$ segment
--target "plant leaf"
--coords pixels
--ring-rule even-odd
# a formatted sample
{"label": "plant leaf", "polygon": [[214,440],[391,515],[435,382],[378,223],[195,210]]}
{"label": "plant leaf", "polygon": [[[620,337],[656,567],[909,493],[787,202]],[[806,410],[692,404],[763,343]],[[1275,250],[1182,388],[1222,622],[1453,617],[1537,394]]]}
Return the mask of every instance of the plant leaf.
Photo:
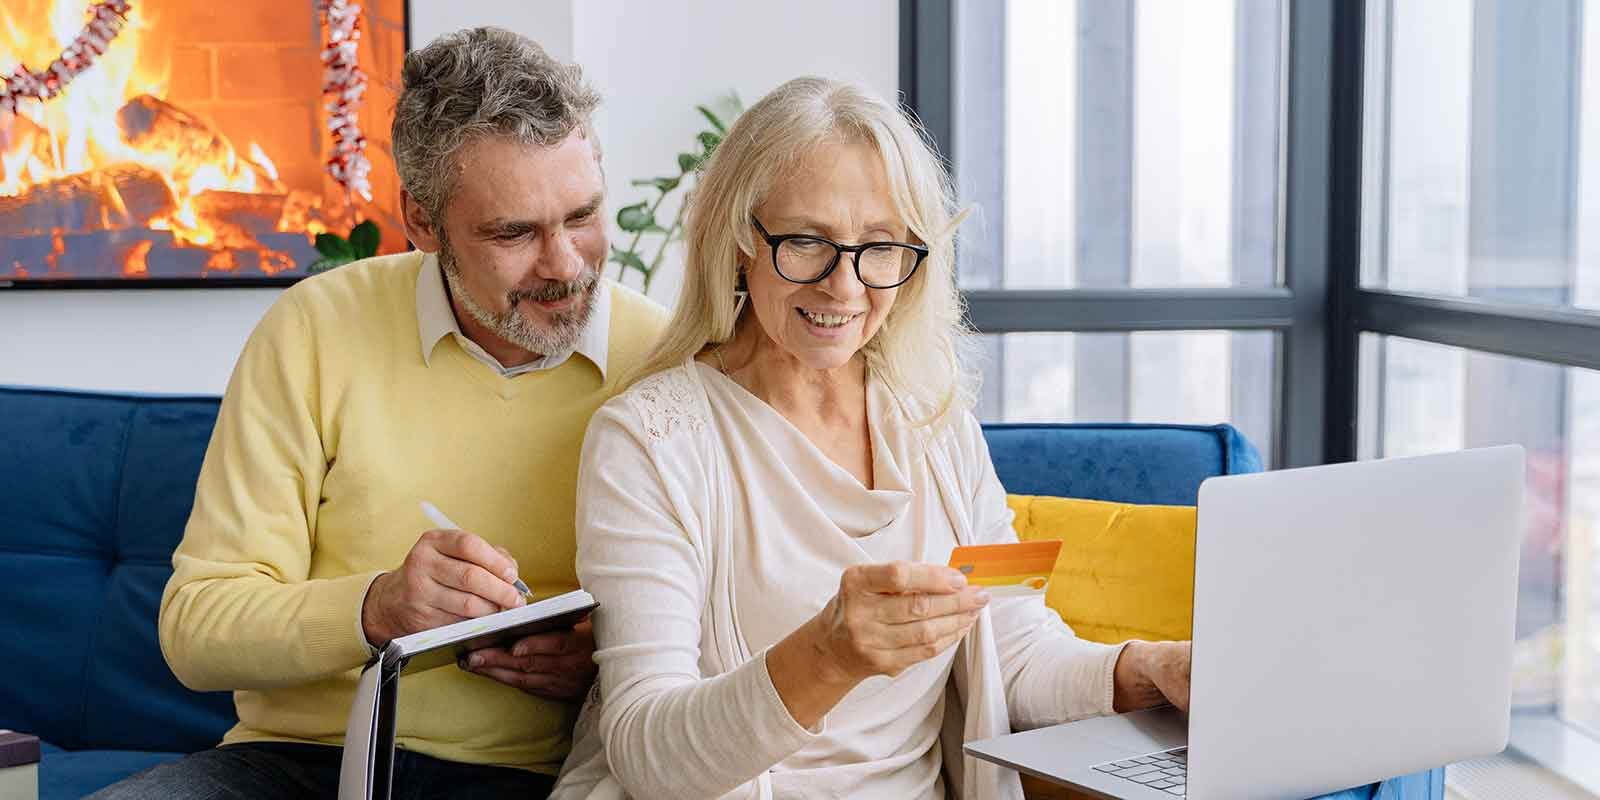
{"label": "plant leaf", "polygon": [[631,185],[643,187],[653,187],[663,192],[669,192],[677,188],[681,181],[681,177],[658,177],[651,179],[637,179],[630,181]]}
{"label": "plant leaf", "polygon": [[714,132],[709,131],[705,131],[698,134],[698,139],[702,146],[703,150],[703,157],[709,158],[716,148],[722,142],[722,136]]}
{"label": "plant leaf", "polygon": [[689,153],[680,153],[678,156],[678,164],[681,171],[686,174],[693,172],[698,168],[701,160],[701,156]]}
{"label": "plant leaf", "polygon": [[609,260],[637,270],[648,275],[649,269],[640,256],[633,252],[622,250],[612,245]]}
{"label": "plant leaf", "polygon": [[718,133],[724,135],[727,133],[727,127],[715,113],[705,105],[697,105],[696,108],[709,122]]}
{"label": "plant leaf", "polygon": [[336,234],[326,233],[320,233],[315,236],[314,245],[315,249],[322,255],[331,259],[342,258],[346,260],[354,260],[354,251],[349,242]]}
{"label": "plant leaf", "polygon": [[352,262],[353,259],[338,257],[325,257],[315,261],[306,268],[306,274],[311,275],[318,274]]}
{"label": "plant leaf", "polygon": [[620,209],[617,215],[617,223],[624,232],[635,233],[645,231],[656,224],[653,215],[648,209],[646,203],[642,202]]}
{"label": "plant leaf", "polygon": [[357,225],[352,229],[348,239],[354,259],[362,259],[371,257],[376,255],[381,240],[380,231],[375,222],[368,220]]}

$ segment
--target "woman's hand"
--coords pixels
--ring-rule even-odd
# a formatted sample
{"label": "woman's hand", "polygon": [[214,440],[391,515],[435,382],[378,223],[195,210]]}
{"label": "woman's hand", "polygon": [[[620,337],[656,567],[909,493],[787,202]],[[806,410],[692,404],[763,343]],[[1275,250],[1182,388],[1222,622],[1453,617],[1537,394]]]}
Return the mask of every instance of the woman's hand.
{"label": "woman's hand", "polygon": [[850,567],[843,573],[837,593],[817,616],[768,651],[767,665],[772,682],[795,721],[811,730],[853,687],[872,675],[894,676],[947,650],[964,636],[990,599],[987,590],[967,585],[965,576],[949,567],[905,562]]}
{"label": "woman's hand", "polygon": [[1181,711],[1188,712],[1190,693],[1191,644],[1187,641],[1177,642],[1154,642],[1132,641],[1125,646],[1114,669],[1114,691],[1113,710],[1119,713],[1153,707],[1165,703],[1170,703]]}
{"label": "woman's hand", "polygon": [[815,620],[833,670],[857,681],[877,675],[896,676],[909,667],[942,653],[964,636],[988,602],[988,591],[968,585],[963,574],[949,567],[905,562],[851,567],[844,572],[837,593]]}

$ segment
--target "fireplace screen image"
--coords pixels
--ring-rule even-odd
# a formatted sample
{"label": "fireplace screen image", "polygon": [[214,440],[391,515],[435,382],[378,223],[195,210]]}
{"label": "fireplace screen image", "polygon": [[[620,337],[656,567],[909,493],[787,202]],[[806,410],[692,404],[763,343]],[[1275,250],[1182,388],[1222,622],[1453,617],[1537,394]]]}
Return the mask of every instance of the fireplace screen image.
{"label": "fireplace screen image", "polygon": [[230,0],[6,0],[0,10],[0,128],[0,285],[117,281],[295,279],[369,253],[397,252],[405,248],[388,133],[405,47],[405,0]]}

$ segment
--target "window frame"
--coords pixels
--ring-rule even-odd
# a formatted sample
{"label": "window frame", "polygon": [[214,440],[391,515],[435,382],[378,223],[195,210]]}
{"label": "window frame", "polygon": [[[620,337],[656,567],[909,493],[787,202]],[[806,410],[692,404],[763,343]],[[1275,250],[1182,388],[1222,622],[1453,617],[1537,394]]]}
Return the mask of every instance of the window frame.
{"label": "window frame", "polygon": [[[1286,70],[1279,97],[1285,126],[1280,247],[1284,286],[1273,288],[1161,289],[965,290],[970,320],[979,333],[1213,330],[1269,330],[1279,334],[1273,463],[1291,468],[1355,458],[1355,366],[1357,334],[1348,314],[1359,280],[1360,182],[1344,176],[1359,175],[1360,119],[1360,80],[1363,14],[1359,3],[1288,3],[1286,11]],[[904,105],[915,113],[942,154],[953,153],[955,86],[953,59],[955,0],[900,0],[900,81]],[[1349,426],[1324,426],[1324,419],[1350,419]]]}
{"label": "window frame", "polygon": [[[1160,289],[964,290],[971,323],[980,333],[1211,330],[1271,330],[1279,333],[1274,461],[1281,468],[1351,461],[1357,457],[1361,333],[1373,333],[1600,371],[1600,312],[1414,294],[1362,287],[1362,172],[1367,2],[1290,0],[1285,11],[1285,67],[1281,101],[1284,136],[1280,191],[1282,288]],[[942,154],[953,153],[955,0],[900,0],[900,82],[905,104],[922,122]],[[1559,773],[1580,779],[1557,759],[1546,757],[1548,738],[1513,734],[1511,747]],[[1600,742],[1564,724],[1553,711],[1518,715],[1521,730],[1549,730],[1552,722],[1566,727],[1585,747],[1600,748]]]}

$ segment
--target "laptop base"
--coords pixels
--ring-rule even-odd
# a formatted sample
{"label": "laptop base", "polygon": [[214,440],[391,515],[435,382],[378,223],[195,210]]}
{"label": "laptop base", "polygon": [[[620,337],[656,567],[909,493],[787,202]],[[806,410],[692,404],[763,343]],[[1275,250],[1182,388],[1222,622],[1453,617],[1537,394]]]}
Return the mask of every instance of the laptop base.
{"label": "laptop base", "polygon": [[1187,717],[1169,705],[1155,709],[1073,722],[967,744],[964,749],[966,753],[1054,784],[1066,786],[1111,800],[1172,800],[1175,795],[1158,789],[1152,789],[1094,769],[1097,765],[1146,756],[1187,746]]}

